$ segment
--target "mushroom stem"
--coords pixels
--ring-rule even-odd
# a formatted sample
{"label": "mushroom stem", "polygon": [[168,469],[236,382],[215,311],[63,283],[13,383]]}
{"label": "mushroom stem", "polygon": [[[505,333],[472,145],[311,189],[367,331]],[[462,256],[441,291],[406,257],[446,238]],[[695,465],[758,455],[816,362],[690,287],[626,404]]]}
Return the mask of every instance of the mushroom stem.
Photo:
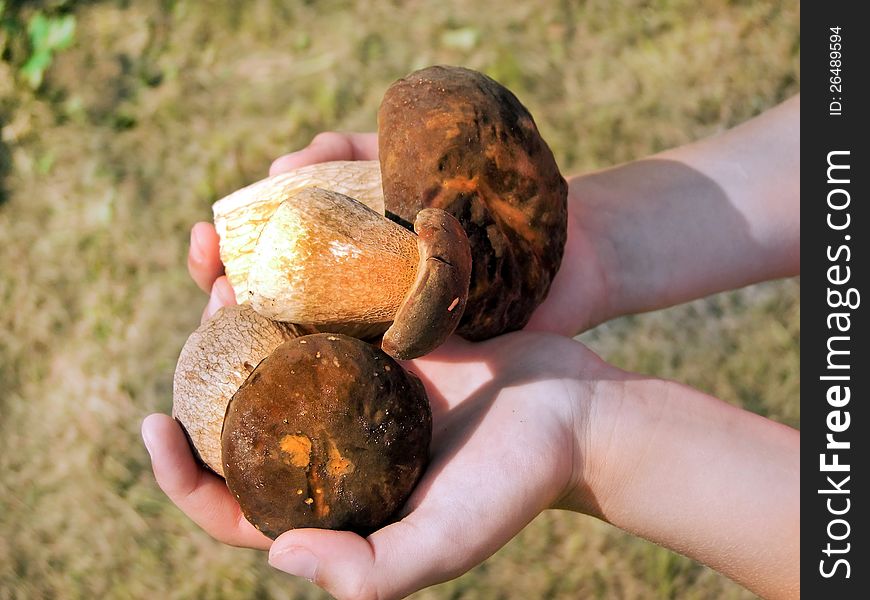
{"label": "mushroom stem", "polygon": [[352,199],[339,193],[318,188],[306,188],[292,193],[277,209],[262,229],[251,256],[246,298],[259,313],[275,320],[323,326],[351,323],[374,324],[391,322],[416,278],[419,261],[417,238],[410,232]]}
{"label": "mushroom stem", "polygon": [[335,191],[355,199],[380,214],[384,215],[384,205],[379,164],[375,161],[334,161],[304,167],[293,171],[258,181],[223,198],[213,205],[214,224],[220,239],[220,254],[228,279],[236,294],[236,301],[241,304],[247,300],[247,283],[254,247],[262,229],[281,203],[299,190],[308,187],[318,187]]}

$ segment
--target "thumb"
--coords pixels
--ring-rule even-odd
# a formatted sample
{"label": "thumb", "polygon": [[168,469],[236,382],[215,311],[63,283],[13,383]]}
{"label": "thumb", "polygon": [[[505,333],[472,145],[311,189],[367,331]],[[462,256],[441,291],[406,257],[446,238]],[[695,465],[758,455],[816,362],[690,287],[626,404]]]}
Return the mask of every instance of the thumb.
{"label": "thumb", "polygon": [[449,539],[453,536],[436,533],[440,519],[423,520],[413,513],[401,521],[391,524],[365,538],[351,532],[314,529],[299,529],[286,532],[276,539],[270,550],[269,561],[272,566],[288,573],[307,578],[340,600],[384,600],[404,597],[422,588],[458,576],[487,557],[499,544],[492,548],[463,548],[462,541]]}
{"label": "thumb", "polygon": [[369,574],[374,563],[374,551],[367,540],[352,532],[311,529],[297,529],[285,533],[275,540],[269,552],[269,563],[273,567],[290,574],[308,579],[339,599],[352,599],[381,598],[378,590],[372,588]]}

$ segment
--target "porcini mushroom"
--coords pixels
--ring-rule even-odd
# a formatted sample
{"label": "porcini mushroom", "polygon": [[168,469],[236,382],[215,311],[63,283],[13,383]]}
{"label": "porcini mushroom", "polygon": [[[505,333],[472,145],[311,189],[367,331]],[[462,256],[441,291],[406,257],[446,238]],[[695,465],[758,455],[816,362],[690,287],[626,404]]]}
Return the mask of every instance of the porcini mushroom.
{"label": "porcini mushroom", "polygon": [[384,214],[384,207],[381,181],[377,161],[332,161],[304,167],[258,181],[219,200],[213,204],[214,224],[220,239],[220,257],[225,267],[227,277],[235,293],[237,302],[241,304],[248,300],[247,284],[253,251],[262,229],[283,201],[300,189],[317,187],[337,192],[355,199],[379,214]]}
{"label": "porcini mushroom", "polygon": [[[567,233],[567,185],[528,111],[510,91],[483,74],[457,67],[429,67],[394,83],[385,95],[378,114],[380,164],[370,161],[315,165],[252,185],[214,204],[215,223],[221,238],[221,255],[239,302],[252,301],[250,265],[259,261],[253,249],[282,200],[292,204],[300,197],[296,187],[288,188],[286,181],[317,181],[315,185],[350,195],[357,194],[376,211],[383,204],[387,216],[409,229],[423,208],[441,208],[459,220],[471,246],[472,268],[468,298],[457,332],[474,341],[523,327],[545,296],[559,267]],[[389,292],[379,298],[381,286],[369,286],[376,292],[362,295],[354,310],[334,315],[319,315],[320,322],[369,323],[384,312],[399,311]],[[345,270],[342,276],[329,279],[324,268],[319,270],[321,312],[337,311],[342,302],[326,302],[321,299],[343,297],[342,287],[326,287],[354,276],[359,281],[373,281],[362,272],[351,275],[347,265],[337,261],[330,267]],[[402,266],[392,262],[390,269],[400,269],[387,280],[412,280],[411,259]],[[361,331],[375,336],[387,327],[368,326],[363,330],[343,329],[356,335]],[[308,323],[292,315],[274,313],[270,317]],[[348,172],[333,184],[328,179],[343,168]],[[389,311],[374,305],[389,299]],[[358,191],[350,190],[346,181],[352,181]],[[244,226],[247,207],[253,207]],[[432,318],[445,312],[429,311]]]}
{"label": "porcini mushroom", "polygon": [[224,477],[248,520],[272,538],[291,528],[307,526],[368,532],[387,523],[408,497],[427,463],[431,428],[431,413],[423,385],[387,354],[366,342],[338,334],[307,334],[303,328],[266,319],[247,306],[225,306],[191,335],[182,351],[175,374],[173,415],[182,425],[197,456],[216,473]]}
{"label": "porcini mushroom", "polygon": [[249,301],[259,313],[272,319],[312,325],[322,332],[347,332],[349,326],[368,326],[367,333],[384,334],[384,349],[398,359],[416,358],[436,348],[454,331],[465,307],[471,270],[471,257],[466,234],[454,217],[438,209],[423,210],[415,218],[416,235],[342,194],[313,187],[297,191],[281,204],[261,231],[253,253],[247,282]]}
{"label": "porcini mushroom", "polygon": [[315,334],[287,341],[262,361],[233,397],[228,409],[222,435],[223,460],[227,483],[249,521],[271,538],[291,528],[312,527],[351,530],[365,535],[381,526],[402,506],[425,468],[431,434],[431,412],[422,384],[385,353],[357,339],[335,334]]}

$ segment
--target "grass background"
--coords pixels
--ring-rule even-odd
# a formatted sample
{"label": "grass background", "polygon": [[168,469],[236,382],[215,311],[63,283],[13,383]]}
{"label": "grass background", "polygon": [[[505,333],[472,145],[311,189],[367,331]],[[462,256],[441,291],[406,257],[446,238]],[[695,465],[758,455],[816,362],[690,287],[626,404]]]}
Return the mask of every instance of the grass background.
{"label": "grass background", "polygon": [[[265,175],[271,157],[301,146],[322,129],[372,130],[380,97],[390,82],[416,68],[435,63],[459,64],[486,72],[511,88],[530,109],[566,174],[606,166],[722,131],[800,91],[799,7],[797,2],[703,0],[473,3],[461,1],[192,2],[168,1],[3,3],[7,14],[24,20],[37,9],[76,16],[75,44],[56,55],[39,90],[33,91],[19,74],[27,43],[10,28],[0,31],[0,325],[0,598],[322,598],[315,587],[271,570],[260,553],[221,546],[202,533],[165,499],[154,483],[137,428],[145,413],[170,410],[173,367],[183,340],[196,325],[205,299],[187,277],[184,264],[190,224],[208,218],[213,200]],[[799,426],[799,283],[794,280],[760,285],[653,314],[621,319],[586,334],[582,338],[604,357],[625,368],[680,380],[788,424]],[[418,598],[744,598],[752,595],[705,567],[583,516],[548,511],[486,563],[458,580],[418,593]]]}

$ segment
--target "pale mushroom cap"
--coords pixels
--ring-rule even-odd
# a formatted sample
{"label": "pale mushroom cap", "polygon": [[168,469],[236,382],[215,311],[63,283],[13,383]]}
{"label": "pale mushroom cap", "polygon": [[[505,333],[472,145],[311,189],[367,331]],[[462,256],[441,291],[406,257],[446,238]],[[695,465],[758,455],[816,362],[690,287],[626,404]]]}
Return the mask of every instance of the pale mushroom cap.
{"label": "pale mushroom cap", "polygon": [[220,254],[228,279],[236,294],[237,302],[241,304],[248,300],[247,287],[248,274],[253,251],[263,227],[281,203],[296,191],[308,187],[317,187],[333,190],[353,198],[380,214],[384,215],[384,206],[379,165],[377,161],[334,161],[309,166],[259,181],[237,191],[214,203],[213,207],[214,223],[220,239]]}
{"label": "pale mushroom cap", "polygon": [[248,306],[231,305],[223,308],[190,335],[180,354],[175,373],[173,391],[173,415],[182,425],[204,464],[223,477],[221,455],[221,433],[227,406],[231,398],[255,367],[278,346],[285,341],[307,333],[296,326],[272,321],[258,314]]}
{"label": "pale mushroom cap", "polygon": [[419,260],[416,237],[405,229],[350,198],[336,192],[314,188],[306,188],[296,192],[280,205],[262,230],[254,252],[248,279],[248,300],[259,313],[276,320],[324,326],[337,323],[382,323],[391,321],[416,277]]}

